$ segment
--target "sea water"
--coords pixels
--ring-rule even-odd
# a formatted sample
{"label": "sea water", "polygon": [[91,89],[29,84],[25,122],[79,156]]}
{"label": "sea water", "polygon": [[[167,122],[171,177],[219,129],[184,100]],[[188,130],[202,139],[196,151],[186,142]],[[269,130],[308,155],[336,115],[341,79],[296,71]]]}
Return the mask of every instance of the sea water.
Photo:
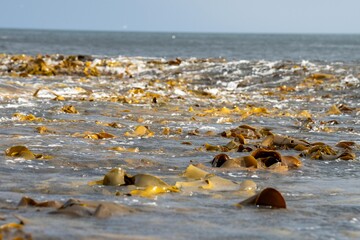
{"label": "sea water", "polygon": [[[199,191],[163,194],[150,198],[114,194],[122,188],[105,186],[89,186],[88,182],[100,179],[113,167],[121,167],[131,174],[144,173],[156,175],[172,185],[182,179],[180,175],[190,163],[202,163],[210,169],[210,162],[217,153],[201,150],[205,143],[224,145],[230,140],[217,135],[225,130],[245,124],[257,127],[269,128],[272,132],[314,142],[322,142],[333,146],[341,140],[359,142],[360,138],[360,35],[203,34],[185,33],[78,32],[72,31],[4,30],[0,31],[0,54],[52,55],[54,59],[61,55],[89,55],[94,63],[106,58],[124,65],[107,69],[114,74],[88,78],[78,75],[32,76],[22,77],[9,74],[12,61],[2,60],[0,79],[0,144],[2,151],[14,145],[25,145],[34,152],[53,156],[51,160],[27,160],[0,155],[0,216],[5,216],[0,225],[14,219],[14,213],[30,220],[24,229],[36,238],[59,239],[81,238],[128,239],[337,239],[360,238],[360,191],[358,185],[360,170],[358,145],[354,148],[355,160],[317,160],[301,157],[302,167],[284,172],[236,170],[213,171],[217,175],[238,182],[252,179],[260,190],[266,187],[273,187],[280,190],[287,202],[287,209],[237,208],[235,204],[247,198],[226,192]],[[138,209],[138,213],[122,216],[113,216],[107,219],[79,218],[48,214],[49,210],[14,209],[22,196],[29,196],[39,201],[52,200],[65,201],[70,198],[114,202]],[[238,116],[212,115],[201,117],[200,113],[213,108],[219,109],[225,106],[229,108],[236,107],[256,106],[268,109],[269,115]],[[137,93],[129,94],[133,88],[158,94],[157,101],[122,102],[108,100],[115,96],[138,97]],[[154,137],[144,138],[123,136],[137,125],[146,125],[155,133]],[[76,137],[87,131],[100,132],[104,130],[116,136],[112,139],[96,140]],[[333,75],[334,79],[316,83],[305,80],[312,74],[320,72]],[[43,118],[45,122],[21,121],[14,117],[14,113],[31,114]],[[340,104],[351,107],[352,111],[337,115],[327,114],[331,106]],[[116,146],[138,148],[140,152],[116,152],[108,149]],[[66,114],[60,110],[66,104],[75,106],[80,114]],[[176,58],[182,59],[179,65],[162,64],[157,68],[150,61],[165,62]],[[39,134],[35,128],[43,125],[53,130],[53,134]],[[312,114],[311,128],[307,127],[310,120],[297,115],[303,110]],[[121,128],[109,128],[94,122],[117,122]],[[67,98],[65,102],[51,100],[54,96],[48,89]],[[162,134],[164,127],[183,130],[169,135]],[[231,157],[243,157],[246,153],[230,152]],[[290,149],[280,151],[284,154],[299,154]],[[40,88],[45,89],[35,98],[33,93]],[[187,134],[197,129],[201,133],[197,136]],[[197,91],[208,94],[204,96],[193,94]],[[124,74],[120,79],[112,77],[116,74]],[[281,93],[285,86],[292,90]],[[126,74],[126,70],[131,71],[131,77]],[[206,135],[210,130],[216,135]],[[191,106],[195,112],[188,111]]]}

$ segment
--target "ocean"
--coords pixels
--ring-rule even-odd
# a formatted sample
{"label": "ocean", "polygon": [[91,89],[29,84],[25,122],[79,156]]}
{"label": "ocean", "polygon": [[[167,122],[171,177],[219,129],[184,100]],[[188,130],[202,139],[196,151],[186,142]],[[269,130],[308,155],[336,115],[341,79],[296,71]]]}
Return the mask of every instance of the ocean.
{"label": "ocean", "polygon": [[153,33],[22,30],[0,29],[0,184],[0,234],[3,238],[44,239],[342,239],[360,239],[360,193],[358,181],[360,174],[360,35]]}
{"label": "ocean", "polygon": [[215,34],[181,33],[103,32],[71,31],[20,30],[10,30],[0,29],[0,52],[6,53],[35,55],[40,54],[54,54],[58,53],[71,55],[78,54],[108,56],[133,56],[173,58],[178,57],[187,58],[191,57],[204,58],[214,58],[223,57],[228,59],[263,60],[313,60],[336,61],[360,61],[360,35],[312,34]]}

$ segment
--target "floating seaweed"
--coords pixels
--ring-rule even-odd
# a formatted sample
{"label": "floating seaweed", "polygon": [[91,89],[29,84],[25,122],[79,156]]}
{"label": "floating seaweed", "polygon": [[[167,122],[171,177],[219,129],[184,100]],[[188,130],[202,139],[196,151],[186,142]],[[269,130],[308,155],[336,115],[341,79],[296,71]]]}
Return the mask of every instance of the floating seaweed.
{"label": "floating seaweed", "polygon": [[[122,202],[137,201],[137,207],[142,208],[143,203],[157,203],[157,196],[168,193],[175,206],[174,211],[179,211],[181,201],[202,200],[206,202],[205,195],[212,199],[219,200],[243,196],[252,196],[238,204],[270,208],[287,208],[285,200],[280,192],[272,188],[267,188],[255,194],[258,185],[262,188],[266,182],[273,184],[294,184],[299,171],[289,172],[283,182],[277,171],[291,171],[310,164],[319,167],[310,160],[337,160],[330,163],[341,171],[341,166],[347,166],[355,169],[359,147],[357,142],[359,109],[353,89],[358,90],[360,76],[356,67],[344,64],[344,69],[318,64],[313,68],[310,63],[256,61],[247,63],[239,62],[228,62],[223,59],[166,59],[93,57],[78,55],[68,56],[60,55],[40,56],[12,55],[0,54],[0,74],[4,80],[0,87],[2,104],[5,114],[2,119],[4,138],[8,145],[19,140],[47,146],[49,151],[61,154],[57,161],[35,162],[11,161],[15,158],[33,160],[47,158],[43,155],[34,153],[25,146],[15,146],[6,150],[6,163],[10,170],[16,165],[35,173],[48,171],[57,181],[45,179],[36,184],[36,193],[26,186],[4,187],[13,191],[20,191],[30,195],[40,193],[61,195],[61,199],[71,194],[81,195],[84,200],[71,200],[64,202],[23,197],[18,206],[24,213],[27,207],[33,211],[46,211],[76,217],[108,217],[136,212],[132,207],[115,205],[105,200],[110,196]],[[88,186],[83,183],[92,179],[91,175],[104,169],[112,169],[96,181],[89,182]],[[104,201],[86,201],[89,190],[92,198],[100,198]],[[3,227],[12,231],[20,226],[15,224]],[[298,194],[297,188],[290,188],[289,194]],[[312,178],[311,171],[301,171],[301,175],[308,174]],[[81,100],[81,113],[75,108]],[[72,100],[67,103],[54,102],[49,99],[59,101]],[[57,177],[65,171],[67,178]],[[232,68],[239,70],[242,74],[233,73]],[[11,217],[0,216],[1,222]],[[138,201],[137,197],[151,198]],[[309,194],[316,190],[309,188]],[[123,170],[131,171],[132,176]],[[8,115],[16,111],[12,117]]]}
{"label": "floating seaweed", "polygon": [[237,204],[238,207],[250,205],[253,205],[259,207],[264,207],[274,209],[286,208],[286,202],[284,198],[281,193],[277,190],[273,188],[264,188],[260,193],[256,194],[255,195],[244,200]]}
{"label": "floating seaweed", "polygon": [[194,165],[190,164],[184,172],[182,176],[190,180],[185,182],[176,182],[175,186],[182,190],[192,189],[194,191],[204,190],[217,191],[245,191],[247,190],[252,191],[256,188],[256,184],[252,181],[250,182],[248,181],[244,183],[238,183],[225,178],[220,177],[206,171]]}
{"label": "floating seaweed", "polygon": [[40,122],[44,121],[44,119],[39,117],[37,117],[32,114],[25,115],[20,113],[16,113],[12,115],[20,121],[29,121]]}
{"label": "floating seaweed", "polygon": [[20,223],[10,222],[11,223],[7,223],[0,226],[0,239],[15,239],[28,240],[32,240],[32,235],[24,231],[24,225]]}
{"label": "floating seaweed", "polygon": [[20,145],[18,146],[14,146],[7,149],[5,151],[6,156],[22,158],[26,160],[32,160],[36,159],[47,160],[52,158],[53,157],[41,154],[36,154],[31,151],[25,146]]}
{"label": "floating seaweed", "polygon": [[53,208],[57,208],[61,207],[62,203],[58,201],[52,201],[54,200],[39,202],[29,197],[22,197],[17,206],[20,207],[30,207],[28,206],[35,207],[42,207],[49,208],[47,207]]}
{"label": "floating seaweed", "polygon": [[103,180],[92,181],[88,183],[89,186],[98,185],[123,186],[127,185],[132,185],[137,188],[130,192],[130,195],[138,195],[142,197],[152,197],[158,194],[169,192],[179,192],[178,188],[174,186],[171,186],[159,178],[155,176],[147,174],[137,174],[133,176],[126,173],[123,169],[119,168],[114,168],[105,174]]}
{"label": "floating seaweed", "polygon": [[153,132],[148,128],[150,127],[140,125],[140,126],[135,127],[134,131],[132,132],[126,132],[124,135],[124,136],[129,137],[152,137],[154,136],[154,132]]}
{"label": "floating seaweed", "polygon": [[71,114],[75,114],[79,113],[75,108],[75,107],[71,105],[67,105],[63,107],[62,108],[61,110],[66,113]]}

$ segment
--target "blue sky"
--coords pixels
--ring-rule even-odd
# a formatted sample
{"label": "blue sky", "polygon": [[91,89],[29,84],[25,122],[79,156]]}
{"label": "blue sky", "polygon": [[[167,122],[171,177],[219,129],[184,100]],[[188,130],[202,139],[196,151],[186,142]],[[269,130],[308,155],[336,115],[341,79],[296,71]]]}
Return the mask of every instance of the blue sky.
{"label": "blue sky", "polygon": [[154,31],[177,32],[223,32],[246,33],[360,33],[360,0],[304,0],[298,1],[284,0],[156,0],[48,0],[1,0],[0,28],[21,28],[44,29],[127,31]]}

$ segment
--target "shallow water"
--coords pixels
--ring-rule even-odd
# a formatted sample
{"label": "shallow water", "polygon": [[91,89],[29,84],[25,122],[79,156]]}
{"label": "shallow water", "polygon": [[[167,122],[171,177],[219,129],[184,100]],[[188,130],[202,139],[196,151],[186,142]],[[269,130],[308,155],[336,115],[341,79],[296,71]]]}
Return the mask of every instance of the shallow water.
{"label": "shallow water", "polygon": [[[360,134],[360,67],[354,63],[344,62],[333,63],[302,61],[229,61],[222,59],[183,59],[180,65],[164,64],[169,59],[125,57],[109,59],[114,62],[131,63],[128,68],[132,76],[126,73],[126,67],[107,68],[115,74],[102,74],[98,77],[74,75],[41,76],[31,75],[24,77],[8,74],[10,63],[4,55],[2,62],[0,101],[0,145],[3,150],[16,145],[25,145],[34,152],[52,156],[50,160],[30,160],[8,157],[3,154],[0,158],[0,187],[1,197],[0,214],[6,217],[0,224],[14,220],[13,212],[30,220],[24,229],[35,238],[62,239],[76,238],[133,239],[267,239],[280,238],[303,239],[321,239],[360,238],[359,202],[360,196],[357,180],[360,176],[359,145],[354,147],[355,160],[314,160],[302,156],[303,167],[283,172],[276,172],[268,170],[212,169],[210,162],[217,153],[203,150],[204,143],[224,145],[230,141],[217,135],[222,131],[245,124],[257,127],[265,127],[276,133],[291,136],[311,142],[323,142],[332,146],[342,140],[359,142]],[[281,191],[287,202],[287,209],[268,209],[252,207],[237,208],[235,204],[247,198],[247,194],[236,194],[230,191],[185,191],[161,194],[151,198],[123,195],[117,196],[116,192],[127,193],[127,187],[98,186],[88,186],[88,182],[100,179],[113,167],[121,167],[131,174],[146,173],[156,175],[172,185],[184,179],[180,175],[190,163],[204,163],[210,172],[234,181],[254,180],[259,190],[270,186]],[[48,214],[49,209],[24,208],[14,209],[22,196],[30,196],[37,200],[58,200],[65,201],[70,198],[115,202],[136,209],[136,213],[104,219],[88,218],[73,218],[66,216]],[[226,107],[231,109],[236,106],[244,110],[247,106],[264,107],[269,113],[262,115],[220,114],[200,115],[208,109]],[[132,131],[136,125],[146,125],[155,133],[153,138],[125,137],[125,132]],[[88,131],[97,133],[103,130],[114,135],[113,139],[92,140],[74,134]],[[326,113],[333,104],[343,104],[351,107],[351,111],[335,115]],[[44,121],[20,121],[13,113],[32,114]],[[306,79],[317,72],[331,74],[334,78],[318,81]],[[115,146],[138,147],[140,152],[117,152],[108,149]],[[68,114],[61,111],[64,105],[74,105],[79,114]],[[303,109],[311,113],[313,122],[307,126],[308,119],[300,114]],[[39,126],[45,126],[54,133],[40,134],[35,129]],[[95,121],[120,124],[121,128],[114,128],[95,123]],[[54,95],[44,87],[66,98],[66,101],[53,101]],[[181,133],[162,134],[165,127],[175,130],[181,128]],[[245,156],[247,153],[229,152],[230,157]],[[299,154],[293,150],[281,150],[282,154]],[[199,128],[199,136],[187,134]],[[153,95],[146,96],[146,92],[158,95],[154,104]],[[36,97],[32,96],[38,88],[43,88]],[[126,101],[121,100],[113,101],[120,96],[127,97]],[[206,131],[213,131],[216,135],[208,136]],[[154,65],[150,60],[163,61]],[[338,124],[326,124],[335,119]],[[184,140],[193,145],[183,145]],[[121,79],[116,74],[122,74]],[[143,89],[137,92],[133,89]]]}

